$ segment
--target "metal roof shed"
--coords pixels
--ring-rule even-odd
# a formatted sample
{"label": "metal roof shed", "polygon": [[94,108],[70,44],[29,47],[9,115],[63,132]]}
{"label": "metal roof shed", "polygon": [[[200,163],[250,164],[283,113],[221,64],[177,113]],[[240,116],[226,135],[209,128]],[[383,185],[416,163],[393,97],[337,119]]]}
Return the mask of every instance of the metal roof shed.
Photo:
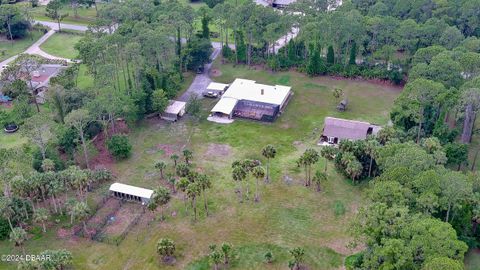
{"label": "metal roof shed", "polygon": [[143,188],[124,184],[120,183],[113,183],[109,189],[110,195],[111,195],[117,198],[125,199],[125,200],[141,202],[143,204],[148,204],[153,195],[153,190]]}
{"label": "metal roof shed", "polygon": [[207,87],[206,89],[212,91],[225,91],[229,86],[229,84],[218,83],[216,82],[211,82]]}
{"label": "metal roof shed", "polygon": [[172,121],[176,121],[180,117],[184,115],[186,110],[186,102],[171,100],[169,106],[167,106],[167,107],[162,115],[162,118],[166,120]]}

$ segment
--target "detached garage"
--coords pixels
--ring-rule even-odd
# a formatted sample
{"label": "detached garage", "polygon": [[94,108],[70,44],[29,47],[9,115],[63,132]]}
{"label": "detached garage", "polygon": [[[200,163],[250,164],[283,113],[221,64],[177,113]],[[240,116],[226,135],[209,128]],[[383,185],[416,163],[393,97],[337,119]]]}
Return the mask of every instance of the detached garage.
{"label": "detached garage", "polygon": [[138,187],[124,184],[120,183],[114,183],[110,186],[109,191],[110,195],[116,198],[122,199],[130,201],[140,202],[144,205],[148,204],[153,194],[153,190]]}
{"label": "detached garage", "polygon": [[171,100],[169,104],[165,110],[163,114],[162,112],[161,118],[168,121],[172,121],[174,122],[176,121],[185,114],[186,110],[186,102]]}

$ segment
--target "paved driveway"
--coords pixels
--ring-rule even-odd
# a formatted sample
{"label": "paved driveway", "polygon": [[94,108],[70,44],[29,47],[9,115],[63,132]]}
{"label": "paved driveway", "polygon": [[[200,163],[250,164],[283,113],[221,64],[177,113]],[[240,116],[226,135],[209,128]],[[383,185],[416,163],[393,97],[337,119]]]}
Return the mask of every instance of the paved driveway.
{"label": "paved driveway", "polygon": [[212,62],[205,65],[205,68],[203,73],[201,74],[197,74],[192,83],[189,87],[179,98],[180,101],[184,101],[187,102],[190,98],[193,95],[197,95],[198,98],[203,98],[203,93],[212,81],[209,76],[209,72],[210,72],[213,61],[217,58],[220,53],[221,49],[216,46],[212,46],[214,47],[213,52],[211,56]]}

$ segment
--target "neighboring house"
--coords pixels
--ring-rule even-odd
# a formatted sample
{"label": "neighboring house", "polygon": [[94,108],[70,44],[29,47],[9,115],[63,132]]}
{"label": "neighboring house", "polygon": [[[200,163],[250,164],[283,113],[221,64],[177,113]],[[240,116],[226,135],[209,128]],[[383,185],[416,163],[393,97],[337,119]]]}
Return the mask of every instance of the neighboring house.
{"label": "neighboring house", "polygon": [[33,72],[32,76],[32,84],[34,88],[34,92],[37,97],[37,102],[41,104],[45,103],[45,94],[48,89],[50,79],[58,75],[62,70],[67,67],[62,65],[56,64],[44,64],[40,66],[39,70]]}
{"label": "neighboring house", "polygon": [[166,109],[165,109],[164,113],[161,114],[161,118],[168,121],[172,121],[174,122],[176,121],[185,114],[186,108],[186,102],[171,100],[170,101],[170,102]]}
{"label": "neighboring house", "polygon": [[113,183],[109,189],[109,194],[114,197],[124,200],[138,202],[143,204],[141,205],[147,205],[151,199],[153,194],[153,190],[138,187],[124,184],[120,183]]}
{"label": "neighboring house", "polygon": [[270,122],[274,121],[283,110],[292,94],[291,87],[287,86],[279,85],[272,86],[272,85],[259,84],[252,80],[240,79],[235,79],[235,80],[224,93],[219,101],[210,112],[212,112],[211,116],[230,119],[234,117],[246,118],[251,119]]}
{"label": "neighboring house", "polygon": [[353,141],[358,140],[362,140],[366,139],[368,135],[376,135],[381,128],[380,126],[374,125],[367,122],[363,122],[359,121],[336,118],[330,117],[326,117],[324,123],[324,127],[319,144],[337,144],[343,140],[349,140]]}
{"label": "neighboring house", "polygon": [[297,1],[295,0],[271,0],[271,3],[272,7],[281,9],[284,8],[289,7],[287,6],[293,3]]}

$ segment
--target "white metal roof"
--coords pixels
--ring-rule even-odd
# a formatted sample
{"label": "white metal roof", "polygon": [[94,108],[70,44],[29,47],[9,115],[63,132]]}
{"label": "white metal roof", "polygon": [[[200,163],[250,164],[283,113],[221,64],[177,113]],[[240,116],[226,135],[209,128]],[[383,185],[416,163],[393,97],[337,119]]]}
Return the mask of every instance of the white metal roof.
{"label": "white metal roof", "polygon": [[110,186],[109,190],[111,191],[118,192],[131,195],[149,199],[151,198],[153,194],[153,190],[138,187],[124,184],[120,183],[114,183]]}
{"label": "white metal roof", "polygon": [[165,109],[165,113],[174,114],[179,114],[185,107],[186,106],[186,102],[171,100],[170,103],[170,105]]}
{"label": "white metal roof", "polygon": [[282,105],[287,98],[290,93],[291,87],[287,86],[279,85],[272,86],[272,85],[259,84],[252,80],[240,79],[235,79],[235,80],[226,91],[223,95],[221,99],[227,97],[239,100],[246,100],[260,102],[277,105]]}
{"label": "white metal roof", "polygon": [[214,82],[212,82],[208,85],[207,90],[210,90],[223,91],[230,85],[221,83]]}
{"label": "white metal roof", "polygon": [[238,101],[237,99],[226,97],[224,95],[214,107],[211,111],[214,112],[218,112],[226,114],[230,114],[232,112]]}

